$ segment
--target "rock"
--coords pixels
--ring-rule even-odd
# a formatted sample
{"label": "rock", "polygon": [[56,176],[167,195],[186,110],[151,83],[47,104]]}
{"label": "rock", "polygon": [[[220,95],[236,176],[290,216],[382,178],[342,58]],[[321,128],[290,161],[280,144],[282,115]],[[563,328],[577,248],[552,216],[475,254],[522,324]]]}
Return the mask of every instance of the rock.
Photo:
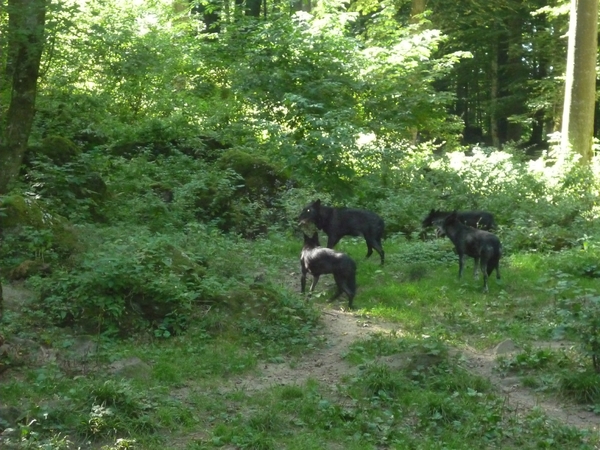
{"label": "rock", "polygon": [[6,406],[0,405],[0,430],[4,430],[11,427],[14,427],[23,414],[20,410],[15,407],[11,406]]}
{"label": "rock", "polygon": [[91,356],[97,353],[98,347],[98,343],[92,337],[84,336],[76,337],[71,349],[74,354],[75,358],[79,360],[85,360]]}
{"label": "rock", "polygon": [[499,355],[513,352],[517,350],[517,348],[513,341],[511,339],[507,339],[498,344],[495,348],[494,350],[494,354]]}
{"label": "rock", "polygon": [[40,260],[25,260],[11,271],[9,274],[9,279],[13,281],[26,279],[33,275],[46,275],[50,273],[51,269],[50,265]]}
{"label": "rock", "polygon": [[145,379],[150,378],[152,367],[140,359],[141,358],[133,357],[113,362],[109,367],[109,371],[114,375],[126,378]]}

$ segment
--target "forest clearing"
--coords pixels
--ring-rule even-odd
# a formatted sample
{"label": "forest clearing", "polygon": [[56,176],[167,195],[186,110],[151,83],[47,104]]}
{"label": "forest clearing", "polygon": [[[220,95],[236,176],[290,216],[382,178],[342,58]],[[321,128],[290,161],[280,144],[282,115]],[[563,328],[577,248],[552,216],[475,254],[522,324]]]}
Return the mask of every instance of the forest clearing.
{"label": "forest clearing", "polygon": [[367,0],[272,1],[186,0],[7,0],[0,7],[0,445],[8,449],[259,449],[600,449],[600,175],[597,79],[598,4],[596,0],[515,1]]}

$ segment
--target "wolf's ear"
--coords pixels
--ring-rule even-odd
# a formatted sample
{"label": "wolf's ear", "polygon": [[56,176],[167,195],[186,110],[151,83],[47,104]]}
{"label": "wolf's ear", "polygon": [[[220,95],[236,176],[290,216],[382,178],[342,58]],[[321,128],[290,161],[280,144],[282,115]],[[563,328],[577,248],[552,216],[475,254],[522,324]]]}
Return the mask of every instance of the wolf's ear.
{"label": "wolf's ear", "polygon": [[319,207],[321,202],[320,199],[317,199],[314,203],[314,205],[315,207]]}
{"label": "wolf's ear", "polygon": [[313,234],[312,239],[318,239],[318,233],[316,230]]}

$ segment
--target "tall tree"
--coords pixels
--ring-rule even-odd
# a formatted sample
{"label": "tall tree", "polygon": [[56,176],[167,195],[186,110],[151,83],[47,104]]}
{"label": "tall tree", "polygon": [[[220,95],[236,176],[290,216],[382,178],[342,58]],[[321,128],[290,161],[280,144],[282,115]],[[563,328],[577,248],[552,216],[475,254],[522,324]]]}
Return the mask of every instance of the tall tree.
{"label": "tall tree", "polygon": [[412,0],[411,5],[410,22],[414,23],[418,22],[419,18],[418,16],[424,13],[426,9],[427,4],[427,0]]}
{"label": "tall tree", "polygon": [[571,0],[565,91],[562,126],[561,150],[564,154],[571,150],[580,153],[582,164],[589,164],[592,158],[592,149],[596,84],[597,29],[598,25],[598,0]]}
{"label": "tall tree", "polygon": [[7,58],[5,70],[1,77],[5,77],[6,83],[0,83],[1,86],[6,86],[11,89],[10,102],[8,109],[4,117],[0,117],[0,122],[3,126],[0,130],[0,194],[5,193],[11,181],[17,176],[27,145],[35,113],[35,104],[40,64],[44,43],[46,11],[49,0],[8,0],[8,27]]}

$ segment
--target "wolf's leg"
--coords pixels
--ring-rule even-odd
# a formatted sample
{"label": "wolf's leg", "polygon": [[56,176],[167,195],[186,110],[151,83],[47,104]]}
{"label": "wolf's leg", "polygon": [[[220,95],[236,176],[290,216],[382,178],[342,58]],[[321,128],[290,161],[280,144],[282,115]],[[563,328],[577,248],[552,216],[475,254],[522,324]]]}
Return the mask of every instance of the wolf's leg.
{"label": "wolf's leg", "polygon": [[462,278],[463,267],[464,263],[464,257],[465,255],[461,253],[459,253],[459,279]]}
{"label": "wolf's leg", "polygon": [[349,309],[352,309],[353,307],[353,299],[355,294],[354,293],[350,288],[346,282],[347,281],[343,281],[341,287],[346,294],[348,295],[349,301]]}
{"label": "wolf's leg", "polygon": [[306,283],[306,276],[308,272],[308,268],[306,267],[304,259],[302,257],[301,262],[301,293],[305,293]]}
{"label": "wolf's leg", "polygon": [[320,275],[313,275],[313,278],[312,283],[310,288],[310,292],[314,292],[313,291],[318,282]]}
{"label": "wolf's leg", "polygon": [[484,285],[484,292],[489,292],[488,283],[488,275],[487,270],[483,270],[482,268],[483,273]]}
{"label": "wolf's leg", "polygon": [[338,298],[344,291],[344,283],[345,285],[343,278],[340,274],[334,273],[334,278],[336,285],[337,289],[336,292],[333,297],[331,297],[330,301],[332,301]]}
{"label": "wolf's leg", "polygon": [[328,248],[333,249],[338,242],[340,241],[341,237],[334,234],[330,234],[332,235],[328,235],[328,239],[327,246]]}
{"label": "wolf's leg", "polygon": [[378,253],[380,257],[381,263],[382,264],[384,264],[384,252],[381,244],[379,240],[373,239],[368,239],[367,242],[368,250],[367,257],[371,256],[374,248]]}
{"label": "wolf's leg", "polygon": [[481,271],[485,271],[484,264],[484,258],[476,257],[474,259],[474,268],[473,277],[477,279],[479,275],[479,269],[481,265]]}

